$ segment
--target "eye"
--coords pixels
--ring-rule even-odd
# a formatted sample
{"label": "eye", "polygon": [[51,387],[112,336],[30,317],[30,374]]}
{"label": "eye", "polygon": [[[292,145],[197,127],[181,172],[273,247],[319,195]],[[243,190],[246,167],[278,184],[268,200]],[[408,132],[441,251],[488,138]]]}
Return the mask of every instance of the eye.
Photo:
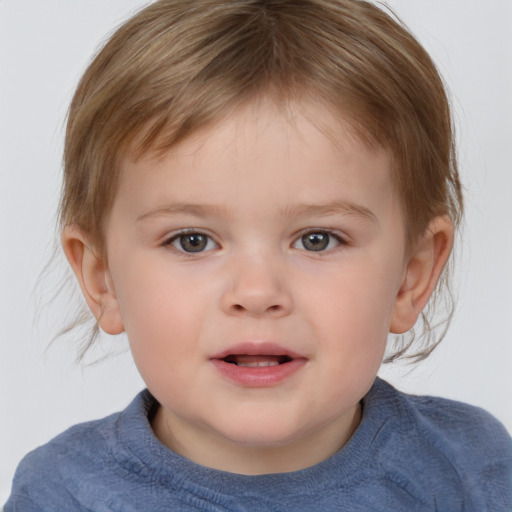
{"label": "eye", "polygon": [[219,247],[208,235],[197,232],[191,232],[189,233],[183,233],[173,236],[170,240],[166,242],[166,245],[171,245],[178,250],[187,253],[198,253],[208,251]]}
{"label": "eye", "polygon": [[319,252],[332,249],[344,243],[341,238],[331,233],[324,231],[317,231],[313,232],[309,232],[301,236],[293,245],[294,248],[308,251]]}

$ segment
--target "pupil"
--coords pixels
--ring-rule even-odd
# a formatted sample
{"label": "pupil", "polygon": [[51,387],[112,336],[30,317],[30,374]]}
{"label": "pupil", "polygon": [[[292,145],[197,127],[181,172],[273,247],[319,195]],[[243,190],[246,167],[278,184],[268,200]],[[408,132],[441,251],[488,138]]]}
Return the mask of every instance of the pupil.
{"label": "pupil", "polygon": [[323,250],[328,246],[329,240],[329,235],[325,233],[313,233],[302,236],[302,240],[304,247],[308,250],[315,251],[319,251]]}
{"label": "pupil", "polygon": [[207,237],[203,235],[199,234],[191,234],[180,237],[180,244],[185,252],[198,252],[202,251],[206,247],[207,241]]}

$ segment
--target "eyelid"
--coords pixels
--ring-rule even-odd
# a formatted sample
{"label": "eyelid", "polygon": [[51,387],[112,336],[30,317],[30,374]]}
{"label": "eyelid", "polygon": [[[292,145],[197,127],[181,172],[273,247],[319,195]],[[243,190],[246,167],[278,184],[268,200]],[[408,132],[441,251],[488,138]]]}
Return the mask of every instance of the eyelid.
{"label": "eyelid", "polygon": [[[164,247],[173,249],[179,254],[187,256],[196,256],[210,252],[215,249],[220,248],[220,244],[215,240],[215,237],[208,233],[204,229],[194,228],[185,228],[173,232],[171,235],[167,234],[160,245]],[[183,236],[190,235],[195,234],[204,236],[214,243],[216,247],[213,249],[209,249],[202,251],[194,252],[190,252],[182,250],[174,246],[173,242],[177,240]]]}
{"label": "eyelid", "polygon": [[[221,247],[213,235],[209,233],[205,230],[200,228],[183,228],[166,235],[163,239],[160,245],[164,247],[169,247],[173,249],[178,253],[185,256],[196,256],[210,252]],[[291,245],[294,249],[295,244],[300,241],[303,236],[310,234],[326,234],[335,239],[338,243],[336,247],[319,251],[315,252],[319,254],[324,253],[329,253],[339,248],[344,248],[350,245],[350,239],[345,233],[335,229],[327,228],[306,228],[295,234]],[[198,234],[206,237],[215,244],[215,248],[196,252],[190,252],[174,247],[173,242],[181,237],[191,234]],[[316,253],[313,251],[308,251],[305,249],[299,249],[307,252]]]}
{"label": "eyelid", "polygon": [[338,249],[342,249],[350,245],[349,237],[345,234],[336,229],[322,228],[308,228],[303,230],[302,230],[294,236],[292,244],[292,248],[294,248],[295,244],[301,240],[305,235],[312,234],[326,234],[333,238],[337,240],[338,243],[336,247],[319,251],[308,251],[305,249],[299,249],[309,253],[316,254],[329,253]]}

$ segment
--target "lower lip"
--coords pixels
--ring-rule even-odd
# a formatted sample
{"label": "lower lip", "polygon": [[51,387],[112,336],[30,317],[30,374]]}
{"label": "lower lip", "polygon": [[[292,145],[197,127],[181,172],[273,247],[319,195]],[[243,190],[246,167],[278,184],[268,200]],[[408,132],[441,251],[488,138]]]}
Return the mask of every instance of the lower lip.
{"label": "lower lip", "polygon": [[262,367],[254,367],[240,366],[226,362],[220,359],[212,359],[211,361],[221,373],[225,377],[236,384],[248,387],[269,387],[277,385],[289,378],[304,366],[307,360],[303,358],[299,358],[279,365]]}

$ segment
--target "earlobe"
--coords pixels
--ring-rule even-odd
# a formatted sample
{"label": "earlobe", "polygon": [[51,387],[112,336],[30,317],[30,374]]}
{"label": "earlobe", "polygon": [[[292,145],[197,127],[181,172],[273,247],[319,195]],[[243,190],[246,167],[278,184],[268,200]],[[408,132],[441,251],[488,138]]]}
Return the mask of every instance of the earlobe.
{"label": "earlobe", "polygon": [[426,305],[435,288],[451,252],[453,242],[454,230],[452,220],[447,216],[439,216],[431,221],[423,237],[416,246],[406,266],[402,283],[397,295],[390,327],[392,333],[401,334],[412,328],[421,312]]}
{"label": "earlobe", "polygon": [[105,259],[99,256],[86,236],[78,226],[72,225],[63,228],[61,238],[63,249],[77,279],[85,299],[102,330],[109,334],[118,334],[124,331],[124,328],[118,302]]}

